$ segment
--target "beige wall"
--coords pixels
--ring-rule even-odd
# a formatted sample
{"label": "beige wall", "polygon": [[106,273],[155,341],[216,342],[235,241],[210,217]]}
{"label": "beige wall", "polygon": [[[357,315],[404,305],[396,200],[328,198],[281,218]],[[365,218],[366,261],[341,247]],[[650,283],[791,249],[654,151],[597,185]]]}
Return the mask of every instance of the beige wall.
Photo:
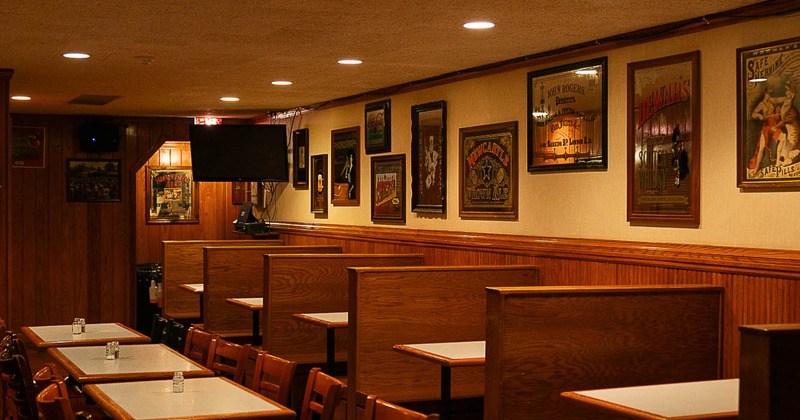
{"label": "beige wall", "polygon": [[[588,172],[532,173],[526,172],[526,76],[527,72],[592,58],[588,56],[473,79],[399,95],[392,96],[392,153],[407,154],[407,173],[410,173],[411,106],[443,99],[447,101],[448,172],[447,177],[447,218],[427,216],[410,212],[410,196],[407,197],[407,228],[518,234],[539,236],[706,244],[800,250],[800,224],[796,220],[800,207],[800,192],[741,192],[736,185],[736,48],[799,36],[800,14],[790,17],[770,18],[616,50],[608,51],[608,119],[609,125],[608,170]],[[626,221],[626,73],[627,63],[694,51],[701,51],[701,223],[698,229],[633,227]],[[458,215],[458,128],[513,120],[519,121],[519,221],[483,221],[461,220]],[[316,219],[310,212],[310,194],[308,190],[296,190],[289,184],[282,184],[278,189],[276,220],[370,226],[370,222],[369,156],[364,155],[362,146],[360,167],[361,205],[357,207],[330,206],[328,219]],[[363,127],[363,102],[304,114],[294,122],[294,128],[310,128],[310,155],[330,153],[330,130],[358,125]],[[406,190],[410,190],[411,181],[408,177]]]}

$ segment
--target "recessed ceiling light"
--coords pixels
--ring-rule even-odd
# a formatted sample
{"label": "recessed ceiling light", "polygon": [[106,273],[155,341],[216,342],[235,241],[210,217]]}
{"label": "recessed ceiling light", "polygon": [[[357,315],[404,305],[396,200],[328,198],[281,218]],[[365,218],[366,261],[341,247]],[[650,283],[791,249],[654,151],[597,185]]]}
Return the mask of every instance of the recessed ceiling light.
{"label": "recessed ceiling light", "polygon": [[31,100],[31,97],[22,95],[13,95],[15,96],[11,96],[12,101],[13,100],[20,101],[27,101]]}
{"label": "recessed ceiling light", "polygon": [[276,80],[271,82],[272,85],[281,86],[285,86],[292,85],[292,83],[291,81],[281,80]]}
{"label": "recessed ceiling light", "polygon": [[486,21],[476,21],[472,22],[468,22],[463,25],[464,28],[471,29],[487,29],[492,28],[496,25],[494,23]]}
{"label": "recessed ceiling light", "polygon": [[221,101],[230,102],[235,102],[241,100],[237,97],[232,97],[232,96],[230,97],[221,97],[220,99]]}
{"label": "recessed ceiling light", "polygon": [[80,59],[90,58],[89,57],[91,56],[89,54],[76,52],[72,52],[68,53],[64,53],[63,56],[67,58]]}
{"label": "recessed ceiling light", "polygon": [[580,69],[575,71],[575,74],[580,75],[595,75],[599,72],[595,69]]}
{"label": "recessed ceiling light", "polygon": [[337,61],[339,64],[348,65],[355,65],[362,64],[362,60],[354,59],[341,59]]}

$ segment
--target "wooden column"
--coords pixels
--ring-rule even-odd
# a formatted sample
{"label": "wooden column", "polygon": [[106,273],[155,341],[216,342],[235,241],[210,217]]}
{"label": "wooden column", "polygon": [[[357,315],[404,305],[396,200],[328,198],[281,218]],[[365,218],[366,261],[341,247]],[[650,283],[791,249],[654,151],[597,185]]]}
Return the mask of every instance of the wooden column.
{"label": "wooden column", "polygon": [[740,326],[741,340],[739,420],[747,420],[800,419],[800,343],[800,324],[776,324],[766,325]]}
{"label": "wooden column", "polygon": [[9,190],[8,183],[10,176],[11,157],[9,152],[10,136],[11,129],[10,124],[9,102],[10,94],[10,82],[14,71],[10,69],[0,69],[0,163],[2,163],[2,170],[0,170],[0,309],[0,315],[8,324],[8,294],[9,268],[8,257],[9,249],[8,244],[10,239],[8,225],[10,221],[8,217],[11,208],[8,194]]}

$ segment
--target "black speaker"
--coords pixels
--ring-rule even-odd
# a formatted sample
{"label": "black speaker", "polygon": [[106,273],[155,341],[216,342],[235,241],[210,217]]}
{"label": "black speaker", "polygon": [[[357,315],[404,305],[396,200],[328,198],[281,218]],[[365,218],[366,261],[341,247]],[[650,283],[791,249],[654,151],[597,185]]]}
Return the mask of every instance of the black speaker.
{"label": "black speaker", "polygon": [[120,127],[112,123],[106,123],[90,122],[88,123],[83,123],[79,128],[78,138],[80,151],[88,153],[101,153],[116,152],[119,150],[120,136]]}

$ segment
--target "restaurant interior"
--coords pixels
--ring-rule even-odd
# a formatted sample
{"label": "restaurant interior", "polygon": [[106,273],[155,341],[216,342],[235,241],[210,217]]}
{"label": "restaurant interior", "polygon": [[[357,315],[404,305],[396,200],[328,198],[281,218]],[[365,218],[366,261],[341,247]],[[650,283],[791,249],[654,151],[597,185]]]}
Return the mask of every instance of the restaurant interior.
{"label": "restaurant interior", "polygon": [[3,419],[271,418],[308,420],[479,419],[800,419],[800,250],[794,206],[800,206],[800,97],[800,5],[795,1],[713,0],[702,4],[570,1],[557,7],[542,1],[410,2],[392,5],[245,2],[236,7],[203,0],[191,7],[173,2],[121,6],[93,0],[84,5],[6,5],[0,13],[11,23],[0,30],[0,238],[0,403]]}

